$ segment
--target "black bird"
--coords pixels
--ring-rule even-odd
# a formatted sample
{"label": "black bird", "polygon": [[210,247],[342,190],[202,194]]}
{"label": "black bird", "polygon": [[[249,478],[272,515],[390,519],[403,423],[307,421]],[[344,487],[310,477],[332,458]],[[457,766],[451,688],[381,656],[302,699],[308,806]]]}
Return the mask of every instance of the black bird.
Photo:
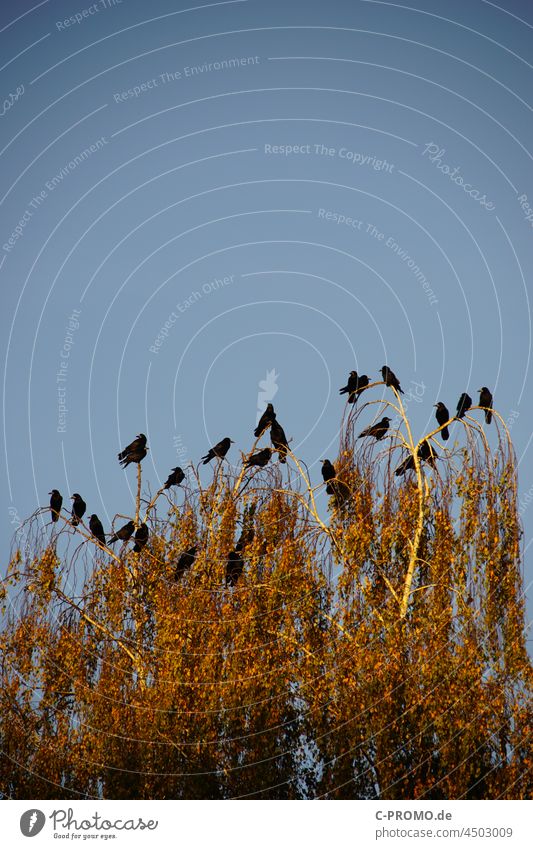
{"label": "black bird", "polygon": [[118,454],[119,463],[125,468],[131,463],[134,462],[140,463],[146,455],[148,449],[146,445],[147,438],[144,434],[140,433],[123,451]]}
{"label": "black bird", "polygon": [[383,379],[387,387],[392,387],[402,394],[405,394],[401,388],[399,380],[389,367],[385,365],[381,368],[381,372]]}
{"label": "black bird", "polygon": [[195,545],[180,555],[176,565],[174,577],[176,581],[181,580],[181,579],[186,571],[191,568],[195,561],[197,550],[197,546]]}
{"label": "black bird", "polygon": [[105,545],[105,536],[102,524],[97,515],[96,514],[92,514],[89,519],[89,527],[94,537],[103,545]]}
{"label": "black bird", "polygon": [[117,531],[113,537],[109,540],[108,545],[113,544],[119,540],[125,542],[130,539],[133,534],[135,530],[135,526],[134,522],[130,520]]}
{"label": "black bird", "polygon": [[366,375],[361,375],[358,379],[357,387],[353,395],[354,395],[353,400],[348,399],[349,403],[355,403],[362,391],[367,388],[370,382],[370,378]]}
{"label": "black bird", "polygon": [[[450,419],[449,412],[447,408],[443,402],[439,402],[435,405],[436,409],[435,417],[438,424],[441,426]],[[449,439],[449,432],[448,427],[444,427],[441,432],[442,439],[445,441]]]}
{"label": "black bird", "polygon": [[242,575],[244,568],[244,561],[239,551],[233,550],[228,555],[226,566],[226,573],[225,577],[227,586],[234,586]]}
{"label": "black bird", "polygon": [[253,466],[265,467],[268,463],[271,457],[272,451],[271,447],[267,447],[251,455],[246,461],[244,466],[247,468]]}
{"label": "black bird", "polygon": [[288,448],[288,442],[284,430],[277,420],[273,420],[270,431],[272,446],[278,451],[280,463],[286,463],[286,459]]}
{"label": "black bird", "polygon": [[[437,453],[427,440],[424,440],[420,445],[418,449],[418,455],[421,460],[426,462],[434,468],[436,468],[435,461],[438,457]],[[398,467],[395,472],[395,475],[402,476],[407,470],[415,470],[415,465],[413,455],[409,454]]]}
{"label": "black bird", "polygon": [[324,482],[328,483],[326,488],[326,492],[331,495],[334,494],[334,486],[328,482],[336,477],[335,469],[333,465],[328,458],[322,461],[322,466],[321,470]]}
{"label": "black bird", "polygon": [[201,458],[203,460],[203,464],[207,464],[215,457],[223,459],[227,453],[231,445],[234,441],[229,438],[230,437],[226,437],[219,441],[216,445],[209,449],[208,453]]}
{"label": "black bird", "polygon": [[73,501],[72,512],[72,518],[71,522],[73,526],[77,526],[85,513],[86,509],[86,504],[78,493],[74,493],[71,497]]}
{"label": "black bird", "polygon": [[349,375],[346,386],[339,389],[339,394],[349,394],[348,403],[353,404],[356,398],[355,394],[358,387],[359,379],[356,371],[352,370]]}
{"label": "black bird", "polygon": [[388,416],[384,416],[381,421],[376,423],[369,427],[359,434],[359,438],[369,436],[373,436],[377,440],[381,440],[385,436],[388,429],[391,420]]}
{"label": "black bird", "polygon": [[[489,389],[484,386],[479,391],[480,395],[479,402],[479,407],[492,408],[493,402],[493,397]],[[485,423],[490,424],[492,420],[492,413],[490,409],[485,409]]]}
{"label": "black bird", "polygon": [[174,467],[168,477],[163,488],[167,489],[175,485],[180,485],[185,478],[185,474],[181,468],[182,467]]}
{"label": "black bird", "polygon": [[254,431],[254,437],[260,437],[263,432],[269,427],[276,418],[276,414],[273,407],[272,403],[268,403],[266,409],[260,418],[257,426]]}
{"label": "black bird", "polygon": [[149,531],[147,525],[143,522],[136,531],[135,534],[135,544],[132,551],[139,553],[145,546],[148,540],[149,535]]}
{"label": "black bird", "polygon": [[63,499],[60,493],[57,489],[54,489],[48,494],[51,495],[50,501],[51,517],[51,522],[57,522],[60,516],[60,511],[63,503]]}
{"label": "black bird", "polygon": [[466,393],[462,393],[459,399],[457,406],[456,417],[459,418],[463,418],[467,410],[469,410],[472,405],[472,400],[470,396]]}
{"label": "black bird", "polygon": [[418,451],[418,455],[420,459],[426,462],[434,468],[436,468],[435,460],[438,459],[438,455],[432,445],[425,439],[420,445]]}

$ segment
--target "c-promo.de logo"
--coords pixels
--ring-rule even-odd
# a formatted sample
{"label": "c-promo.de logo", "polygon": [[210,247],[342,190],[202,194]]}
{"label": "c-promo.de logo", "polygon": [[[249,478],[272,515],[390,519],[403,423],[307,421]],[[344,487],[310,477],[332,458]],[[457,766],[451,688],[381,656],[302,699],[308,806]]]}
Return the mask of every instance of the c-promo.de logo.
{"label": "c-promo.de logo", "polygon": [[32,837],[36,835],[41,831],[45,824],[46,820],[45,814],[41,811],[37,809],[30,809],[23,813],[20,819],[20,829],[23,835],[27,837]]}

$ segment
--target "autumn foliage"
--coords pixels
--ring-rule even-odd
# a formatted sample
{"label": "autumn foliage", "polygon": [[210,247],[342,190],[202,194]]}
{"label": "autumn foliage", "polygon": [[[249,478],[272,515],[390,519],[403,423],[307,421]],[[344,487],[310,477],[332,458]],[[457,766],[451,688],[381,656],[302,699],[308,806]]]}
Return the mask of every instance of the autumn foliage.
{"label": "autumn foliage", "polygon": [[[207,488],[191,466],[186,485],[134,504],[150,529],[149,543],[138,555],[130,544],[100,547],[83,524],[74,530],[64,513],[55,527],[48,524],[48,510],[39,510],[25,525],[4,580],[6,621],[1,633],[0,792],[13,798],[208,799],[228,798],[431,799],[527,798],[533,790],[531,667],[525,648],[524,609],[515,456],[501,418],[484,430],[473,412],[453,426],[449,449],[436,432],[429,437],[439,456],[434,467],[421,461],[398,395],[399,425],[381,442],[355,439],[377,408],[367,403],[344,417],[336,460],[337,484],[326,502],[323,482],[312,481],[304,464],[290,453],[287,464],[245,471],[217,461]],[[416,467],[401,477],[393,473],[410,451]],[[227,578],[228,556],[241,541],[233,580]],[[181,555],[197,547],[189,567],[175,571]]]}

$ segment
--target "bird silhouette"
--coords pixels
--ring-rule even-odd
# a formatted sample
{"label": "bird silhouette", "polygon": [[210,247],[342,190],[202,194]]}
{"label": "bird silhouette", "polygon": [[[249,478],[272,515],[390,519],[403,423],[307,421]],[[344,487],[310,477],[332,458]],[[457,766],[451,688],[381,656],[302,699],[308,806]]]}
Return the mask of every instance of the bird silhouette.
{"label": "bird silhouette", "polygon": [[135,530],[135,526],[134,522],[130,520],[117,531],[112,538],[108,541],[108,545],[112,545],[119,540],[124,542],[130,539],[133,534]]}
{"label": "bird silhouette", "polygon": [[[493,397],[490,391],[487,387],[483,386],[479,391],[480,395],[479,402],[480,407],[488,408],[492,408],[493,404]],[[485,423],[490,424],[492,420],[492,413],[490,409],[485,409]]]}
{"label": "bird silhouette", "polygon": [[271,457],[272,451],[271,447],[267,447],[251,455],[245,462],[245,467],[247,468],[253,466],[265,467],[268,463]]}
{"label": "bird silhouette", "polygon": [[472,399],[466,392],[461,394],[457,405],[456,416],[458,418],[463,418],[467,410],[469,410],[472,405]]}
{"label": "bird silhouette", "polygon": [[103,545],[105,545],[105,536],[102,524],[97,515],[96,514],[92,514],[89,519],[89,528],[93,536]]}
{"label": "bird silhouette", "polygon": [[[439,401],[435,406],[436,410],[435,416],[437,423],[441,426],[450,419],[449,412],[447,408],[444,403]],[[448,427],[444,427],[441,432],[442,439],[445,441],[449,439],[449,432]]]}
{"label": "bird silhouette", "polygon": [[346,385],[339,390],[340,395],[348,393],[348,404],[354,404],[363,390],[367,388],[370,382],[370,378],[366,375],[358,376],[356,371],[351,371]]}
{"label": "bird silhouette", "polygon": [[266,408],[259,420],[257,426],[254,431],[254,436],[259,438],[262,434],[272,423],[275,420],[276,416],[272,403],[268,403]]}
{"label": "bird silhouette", "polygon": [[148,540],[149,536],[149,531],[147,525],[143,522],[136,531],[134,539],[135,539],[135,544],[133,548],[133,552],[139,553],[145,546]]}
{"label": "bird silhouette", "polygon": [[51,518],[51,522],[57,522],[60,516],[61,506],[62,508],[63,499],[60,493],[57,489],[53,489],[49,494],[51,496],[50,500]]}
{"label": "bird silhouette", "polygon": [[286,459],[288,448],[288,441],[282,426],[281,426],[277,420],[274,420],[271,425],[270,433],[272,445],[278,452],[280,463],[286,463]]}
{"label": "bird silhouette", "polygon": [[195,560],[197,552],[197,546],[194,545],[181,554],[176,564],[174,576],[175,580],[179,581],[187,570],[191,568]]}
{"label": "bird silhouette", "polygon": [[388,366],[384,365],[381,369],[383,380],[388,387],[392,387],[402,394],[405,394],[401,388],[400,383],[398,379],[394,373]]}
{"label": "bird silhouette", "polygon": [[359,438],[361,438],[369,436],[373,436],[378,441],[382,439],[386,434],[391,420],[388,416],[384,416],[381,421],[374,424],[369,427],[359,434]]}
{"label": "bird silhouette", "polygon": [[349,394],[348,403],[353,404],[355,400],[355,393],[358,387],[358,376],[356,371],[352,370],[349,375],[346,386],[339,389],[339,394]]}
{"label": "bird silhouette", "polygon": [[321,461],[322,463],[321,472],[324,480],[327,484],[326,491],[329,495],[334,494],[334,486],[328,482],[335,478],[336,474],[335,469],[333,465],[328,458]]}
{"label": "bird silhouette", "polygon": [[201,458],[203,460],[203,464],[207,464],[215,457],[223,459],[227,453],[231,445],[234,441],[229,438],[230,437],[226,437],[221,440],[214,446],[210,448],[206,455]]}
{"label": "bird silhouette", "polygon": [[164,485],[164,489],[168,489],[172,486],[181,484],[185,477],[185,474],[181,468],[182,467],[174,467],[168,477]]}
{"label": "bird silhouette", "polygon": [[[418,449],[418,456],[420,460],[426,462],[434,468],[436,468],[435,461],[438,457],[437,453],[427,440],[424,440],[420,445]],[[395,475],[400,476],[404,475],[407,470],[415,470],[415,465],[413,455],[409,454],[398,467],[395,471]]]}
{"label": "bird silhouette", "polygon": [[71,497],[73,501],[72,510],[72,517],[71,522],[73,526],[77,526],[85,513],[86,509],[86,504],[78,493],[74,493]]}
{"label": "bird silhouette", "polygon": [[123,451],[118,454],[119,463],[125,468],[131,463],[135,462],[140,463],[146,455],[148,448],[146,445],[147,437],[141,432]]}

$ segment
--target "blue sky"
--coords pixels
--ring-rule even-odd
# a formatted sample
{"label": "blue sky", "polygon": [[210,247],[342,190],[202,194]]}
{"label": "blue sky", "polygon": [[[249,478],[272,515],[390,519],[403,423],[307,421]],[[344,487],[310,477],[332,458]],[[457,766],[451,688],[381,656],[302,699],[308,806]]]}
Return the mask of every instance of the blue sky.
{"label": "blue sky", "polygon": [[335,455],[343,403],[337,394],[351,367],[375,377],[387,362],[416,397],[408,407],[417,435],[433,426],[433,404],[441,399],[453,410],[461,391],[490,386],[501,415],[509,422],[519,461],[527,584],[533,576],[530,548],[533,526],[530,270],[533,258],[533,171],[530,151],[533,11],[523,2],[425,2],[410,6],[384,2],[167,2],[46,2],[4,4],[0,13],[3,88],[1,277],[2,281],[4,488],[0,519],[5,557],[16,525],[57,487],[65,497],[78,490],[107,527],[115,513],[130,513],[135,470],[120,471],[116,452],[140,431],[147,433],[151,450],[142,468],[155,489],[178,462],[194,461],[225,434],[235,439],[230,458],[249,448],[258,405],[270,391],[292,446],[320,481],[320,458]]}

